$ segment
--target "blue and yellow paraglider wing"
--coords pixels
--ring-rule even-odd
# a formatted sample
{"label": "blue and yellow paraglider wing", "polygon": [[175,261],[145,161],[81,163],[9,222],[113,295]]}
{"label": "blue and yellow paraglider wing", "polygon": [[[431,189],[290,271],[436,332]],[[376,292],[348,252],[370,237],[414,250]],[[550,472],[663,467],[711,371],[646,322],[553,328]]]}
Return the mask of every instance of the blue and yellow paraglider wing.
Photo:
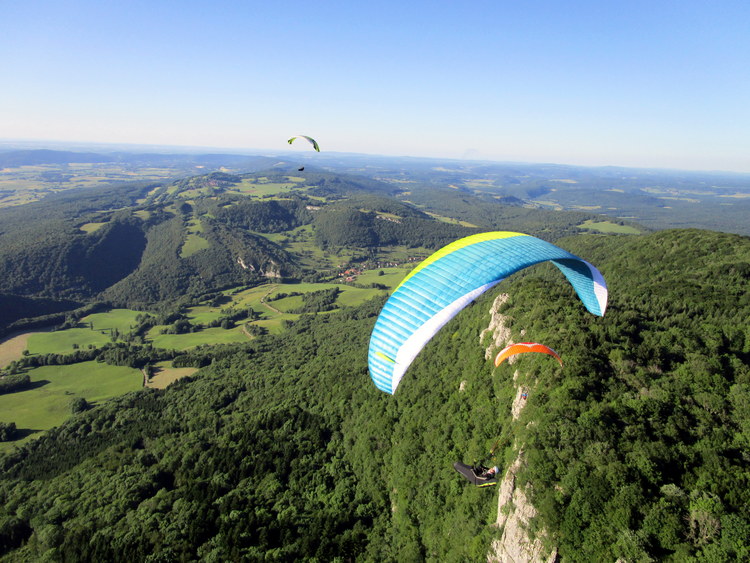
{"label": "blue and yellow paraglider wing", "polygon": [[371,377],[379,389],[389,393],[394,392],[407,369],[427,342],[450,320],[470,302],[514,272],[542,261],[551,260],[566,276],[589,311],[597,315],[603,315],[606,307],[607,291],[603,278],[596,268],[572,254],[550,243],[525,234],[510,232],[491,232],[474,235],[451,243],[428,258],[415,268],[396,289],[384,306],[371,335],[368,360]]}

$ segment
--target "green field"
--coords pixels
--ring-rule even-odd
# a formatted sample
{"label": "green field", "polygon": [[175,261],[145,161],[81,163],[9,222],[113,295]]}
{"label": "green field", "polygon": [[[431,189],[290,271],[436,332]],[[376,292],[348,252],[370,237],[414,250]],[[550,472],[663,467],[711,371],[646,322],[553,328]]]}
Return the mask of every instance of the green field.
{"label": "green field", "polygon": [[227,192],[233,192],[258,197],[265,197],[279,195],[286,195],[293,191],[297,191],[307,189],[304,185],[304,178],[292,176],[286,176],[287,182],[270,182],[267,177],[253,178],[245,178],[242,182],[227,189]]}
{"label": "green field", "polygon": [[181,350],[186,350],[204,344],[224,344],[240,342],[246,342],[250,339],[242,330],[241,326],[226,330],[219,328],[210,328],[201,330],[197,332],[182,334],[159,334],[159,331],[166,327],[158,326],[151,329],[147,336],[152,342],[155,347],[159,348]]}
{"label": "green field", "polygon": [[127,309],[113,309],[107,312],[98,313],[87,316],[82,319],[82,323],[88,323],[92,324],[95,330],[112,330],[116,329],[122,333],[128,332],[136,323],[136,317],[142,313],[138,311]]}
{"label": "green field", "polygon": [[0,442],[0,452],[11,450],[14,446],[32,439],[42,431],[47,430],[62,423],[71,416],[70,402],[77,397],[83,397],[90,403],[98,402],[142,388],[143,379],[139,370],[126,367],[119,367],[91,361],[67,366],[45,366],[29,370],[32,383],[39,386],[23,391],[0,395],[0,421],[8,423],[14,422],[19,430],[28,432],[27,436],[20,440],[12,442]]}
{"label": "green field", "polygon": [[309,267],[313,267],[319,271],[335,267],[339,264],[344,263],[342,259],[325,251],[313,243],[314,237],[313,229],[311,225],[305,225],[282,233],[255,233],[279,245],[287,251],[298,257],[302,265]]}
{"label": "green field", "polygon": [[187,312],[187,316],[191,323],[207,324],[216,320],[222,316],[222,307],[212,307],[208,305],[202,305],[200,306],[192,307]]}
{"label": "green field", "polygon": [[[408,272],[409,268],[383,268],[384,275],[378,276],[378,270],[367,271],[354,282],[359,285],[367,285],[378,283],[387,286],[389,290],[356,287],[352,285],[329,283],[307,283],[269,284],[240,291],[230,290],[223,293],[232,301],[219,307],[204,305],[195,306],[186,311],[187,317],[194,323],[208,323],[221,317],[228,308],[240,309],[251,308],[264,316],[260,319],[251,323],[265,328],[275,334],[283,330],[284,321],[295,321],[300,315],[287,312],[303,305],[302,296],[290,296],[278,300],[264,301],[281,293],[305,293],[338,287],[341,291],[337,300],[337,306],[355,306],[361,304],[377,295],[391,290],[396,287]],[[154,327],[149,334],[155,346],[182,350],[196,345],[237,341],[223,333],[242,330],[238,327],[227,332],[220,329],[209,329],[196,333],[181,335],[161,335],[157,333],[165,327]]]}
{"label": "green field", "polygon": [[[396,268],[383,268],[380,270],[372,270],[364,272],[362,275],[358,276],[357,281],[358,284],[367,285],[374,283],[382,284],[388,286],[392,291],[400,283],[410,270],[410,268],[398,267]],[[382,276],[377,274],[380,271],[384,272]]]}
{"label": "green field", "polygon": [[[393,290],[409,271],[406,266],[367,271],[358,277],[354,284],[366,286],[376,283],[385,286],[388,290],[334,283],[307,283],[269,284],[241,291],[231,290],[224,292],[232,301],[215,307],[207,304],[198,305],[187,309],[185,313],[191,323],[206,325],[229,313],[231,309],[251,308],[263,316],[255,323],[275,333],[283,330],[283,321],[295,321],[300,315],[289,312],[303,306],[302,296],[293,296],[263,303],[268,298],[283,293],[306,293],[338,287],[341,291],[337,300],[337,307],[357,306],[379,294]],[[68,354],[80,349],[105,346],[113,341],[112,335],[115,330],[122,336],[128,334],[137,324],[136,318],[140,313],[134,310],[116,309],[108,312],[94,314],[83,318],[77,327],[59,331],[33,334],[28,341],[28,350],[31,355],[51,354]],[[233,328],[228,330],[216,327],[183,334],[160,334],[167,326],[154,326],[146,335],[156,348],[185,350],[201,345],[246,342],[249,338],[242,329],[243,321]],[[384,275],[377,275],[380,270]]]}
{"label": "green field", "polygon": [[[306,293],[334,288],[335,287],[341,290],[336,303],[341,306],[355,306],[361,304],[377,295],[381,290],[370,288],[365,289],[342,284],[326,283],[299,283],[297,284],[277,284],[276,288],[270,293],[269,297],[282,293]],[[270,302],[270,305],[284,312],[291,310],[302,305],[302,296],[293,296]]]}
{"label": "green field", "polygon": [[270,303],[273,307],[285,313],[298,309],[303,306],[303,301],[302,296],[293,296],[285,298],[274,301]]}
{"label": "green field", "polygon": [[28,351],[32,354],[45,354],[50,353],[59,354],[72,353],[76,348],[101,347],[112,340],[108,333],[97,330],[92,330],[88,328],[72,328],[64,330],[46,333],[35,334],[30,337],[28,341]]}
{"label": "green field", "polygon": [[620,234],[641,234],[641,231],[634,227],[626,225],[621,225],[608,221],[600,221],[596,222],[592,220],[587,220],[578,227],[603,233]]}
{"label": "green field", "polygon": [[83,318],[79,324],[79,328],[73,328],[59,331],[36,334],[30,337],[28,343],[28,349],[31,354],[38,354],[55,353],[59,354],[72,352],[77,348],[85,348],[91,346],[99,347],[111,341],[111,331],[115,329],[124,334],[130,331],[132,326],[136,324],[135,318],[140,312],[124,309],[115,309],[108,312],[93,314]]}
{"label": "green field", "polygon": [[180,252],[180,258],[186,258],[202,250],[210,248],[210,244],[208,240],[197,234],[189,232]]}

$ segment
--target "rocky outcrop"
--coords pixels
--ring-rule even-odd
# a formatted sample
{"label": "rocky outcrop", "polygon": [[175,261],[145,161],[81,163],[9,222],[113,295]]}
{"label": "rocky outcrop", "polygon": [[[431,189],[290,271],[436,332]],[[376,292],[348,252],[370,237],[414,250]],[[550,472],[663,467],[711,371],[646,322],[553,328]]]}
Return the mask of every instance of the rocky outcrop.
{"label": "rocky outcrop", "polygon": [[250,269],[254,271],[255,269],[253,265],[251,264],[248,266],[245,262],[242,257],[238,257],[237,259],[237,263],[244,269]]}
{"label": "rocky outcrop", "polygon": [[491,338],[485,352],[485,359],[489,360],[497,349],[505,347],[510,342],[511,336],[511,332],[508,323],[509,317],[503,315],[498,312],[501,306],[506,303],[509,297],[508,293],[502,293],[497,296],[492,305],[490,311],[490,322],[487,328],[480,333],[480,343],[484,346],[487,336]]}
{"label": "rocky outcrop", "polygon": [[[516,395],[512,404],[511,410],[513,419],[516,420],[519,418],[520,414],[524,407],[525,407],[528,395],[528,387],[521,385],[516,387]],[[514,381],[518,373],[517,370],[514,375]]]}
{"label": "rocky outcrop", "polygon": [[493,542],[491,552],[488,556],[488,563],[503,562],[522,563],[541,562],[554,563],[557,559],[557,552],[554,548],[551,554],[546,554],[543,542],[544,532],[538,533],[536,537],[532,540],[529,535],[528,530],[529,524],[537,513],[534,507],[529,503],[525,493],[522,489],[516,486],[516,474],[523,462],[523,452],[520,451],[514,463],[509,467],[501,484],[498,503],[498,517],[495,525],[503,529],[501,538]]}
{"label": "rocky outcrop", "polygon": [[279,265],[272,261],[271,261],[269,265],[265,271],[261,270],[261,275],[270,278],[283,278],[282,274],[281,269]]}
{"label": "rocky outcrop", "polygon": [[[516,474],[524,463],[522,449],[520,449],[515,461],[507,470],[499,488],[498,515],[495,526],[503,530],[500,539],[494,541],[487,559],[489,563],[522,563],[541,562],[554,563],[557,559],[557,552],[554,548],[552,552],[547,554],[543,543],[544,532],[538,532],[532,541],[529,534],[529,524],[538,512],[528,501],[525,491],[516,485]],[[480,341],[485,348],[485,359],[490,360],[498,350],[512,343],[512,338],[509,317],[499,313],[501,306],[507,302],[509,294],[500,294],[494,301],[490,310],[490,324],[481,334]],[[516,393],[511,407],[512,419],[517,421],[526,405],[530,386],[520,383],[526,379],[521,377],[519,370],[515,370],[513,377]],[[511,357],[507,362],[513,364],[517,358]],[[526,331],[521,331],[523,337]]]}

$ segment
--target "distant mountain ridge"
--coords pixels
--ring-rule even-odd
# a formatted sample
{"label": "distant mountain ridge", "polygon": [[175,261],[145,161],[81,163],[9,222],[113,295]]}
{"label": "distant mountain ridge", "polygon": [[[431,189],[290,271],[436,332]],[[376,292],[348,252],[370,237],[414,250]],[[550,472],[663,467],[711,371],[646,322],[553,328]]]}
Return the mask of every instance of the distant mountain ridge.
{"label": "distant mountain ridge", "polygon": [[[111,163],[113,169],[102,173],[113,181],[120,181],[138,170],[159,169],[155,174],[162,178],[192,175],[199,169],[223,171],[227,168],[241,172],[275,168],[277,173],[291,173],[305,169],[306,175],[316,170],[359,178],[360,183],[377,182],[391,187],[393,193],[432,188],[441,190],[449,188],[512,205],[531,208],[589,212],[606,215],[613,221],[634,221],[651,229],[695,227],[750,235],[750,223],[745,219],[750,213],[750,174],[715,171],[691,171],[633,168],[610,166],[589,167],[559,164],[496,162],[379,156],[338,153],[283,153],[253,156],[227,153],[176,152],[162,153],[120,150],[103,152],[97,145],[96,150],[81,151],[40,149],[8,150],[0,152],[0,167],[43,165],[53,168],[37,172],[37,179],[45,189],[41,193],[70,189],[76,186],[76,177],[86,186],[85,168],[76,170],[77,176],[71,172],[70,164],[83,161],[106,168]],[[12,181],[7,191],[0,185],[0,202],[5,201],[5,205],[16,205],[24,199],[16,197]],[[335,187],[320,186],[320,191],[335,191]]]}
{"label": "distant mountain ridge", "polygon": [[256,167],[263,164],[267,166],[275,163],[277,159],[259,156],[232,154],[211,153],[203,154],[181,153],[164,154],[160,153],[140,153],[118,152],[106,153],[78,152],[43,149],[25,149],[0,152],[0,168],[6,168],[47,164],[92,163],[128,163],[142,165],[206,164],[232,166],[244,165]]}

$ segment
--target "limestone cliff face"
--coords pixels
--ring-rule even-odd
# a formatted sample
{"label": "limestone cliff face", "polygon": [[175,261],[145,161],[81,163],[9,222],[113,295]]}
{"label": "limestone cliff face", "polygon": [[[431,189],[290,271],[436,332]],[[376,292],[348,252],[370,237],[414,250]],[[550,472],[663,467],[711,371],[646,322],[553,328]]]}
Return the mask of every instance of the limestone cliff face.
{"label": "limestone cliff face", "polygon": [[242,268],[246,270],[249,269],[253,271],[255,270],[254,266],[252,264],[248,265],[247,265],[241,256],[237,256],[237,262]]}
{"label": "limestone cliff face", "polygon": [[480,335],[480,342],[484,346],[487,335],[491,338],[485,352],[485,359],[489,360],[496,351],[504,347],[510,342],[511,332],[507,325],[508,317],[503,315],[498,312],[499,308],[508,300],[509,294],[502,292],[494,301],[490,311],[490,322],[487,328]]}
{"label": "limestone cliff face", "polygon": [[541,562],[554,563],[557,559],[557,552],[554,548],[551,553],[547,554],[543,544],[544,533],[540,533],[532,540],[529,536],[528,530],[530,522],[537,514],[536,509],[530,504],[524,491],[516,485],[516,473],[523,464],[523,452],[520,450],[515,461],[508,469],[500,485],[498,504],[498,517],[495,525],[503,530],[501,538],[493,542],[492,547],[487,559],[489,563],[501,562],[524,563]]}
{"label": "limestone cliff face", "polygon": [[279,269],[277,268],[278,269],[269,268],[269,269],[261,273],[267,278],[280,279],[283,277]]}
{"label": "limestone cliff face", "polygon": [[[516,485],[516,474],[524,462],[523,450],[520,446],[515,462],[506,471],[499,488],[498,515],[495,526],[502,529],[501,539],[494,541],[487,559],[488,563],[524,563],[541,562],[554,563],[557,559],[557,549],[547,554],[543,544],[544,532],[538,533],[532,541],[528,532],[530,522],[538,513],[528,500],[525,491]],[[499,313],[499,309],[508,299],[508,294],[500,294],[495,300],[490,310],[490,325],[481,333],[480,340],[482,345],[486,345],[485,358],[490,359],[502,348],[512,343],[512,337],[508,322],[509,318]],[[513,422],[517,420],[526,404],[530,386],[519,383],[525,380],[517,369],[512,376],[516,392],[511,409]],[[507,363],[513,363],[517,358],[511,357]]]}

